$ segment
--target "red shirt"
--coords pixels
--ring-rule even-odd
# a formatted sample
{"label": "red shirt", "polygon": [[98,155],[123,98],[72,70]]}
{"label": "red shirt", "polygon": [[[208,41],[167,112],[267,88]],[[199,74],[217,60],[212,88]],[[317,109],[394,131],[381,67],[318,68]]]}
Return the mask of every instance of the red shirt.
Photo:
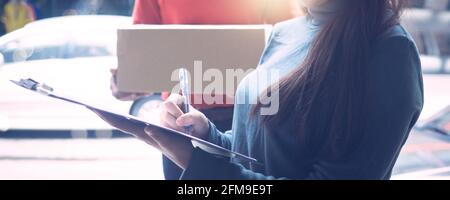
{"label": "red shirt", "polygon": [[[296,0],[136,0],[133,15],[133,24],[210,24],[214,25],[227,24],[274,24],[278,22],[293,18],[300,15],[301,11]],[[229,106],[227,105],[193,105],[197,108],[207,108],[221,106]],[[167,99],[170,94],[169,92],[162,92],[162,98]],[[202,98],[202,94],[193,94],[191,98]],[[233,97],[223,96],[224,102],[229,98],[233,103]]]}
{"label": "red shirt", "polygon": [[292,18],[297,16],[301,13],[298,4],[296,0],[136,0],[133,16],[134,24],[264,24],[262,23],[272,24]]}

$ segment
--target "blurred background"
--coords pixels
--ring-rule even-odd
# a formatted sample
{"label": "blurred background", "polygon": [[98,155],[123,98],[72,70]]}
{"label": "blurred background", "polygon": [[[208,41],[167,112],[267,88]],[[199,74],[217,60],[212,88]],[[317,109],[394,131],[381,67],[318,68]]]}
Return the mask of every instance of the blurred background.
{"label": "blurred background", "polygon": [[[94,101],[120,112],[138,115],[155,113],[159,100],[150,97],[134,102],[119,101],[112,96],[109,86],[111,75],[109,70],[116,67],[116,31],[118,27],[131,25],[134,1],[124,0],[12,0],[0,0],[0,179],[163,179],[161,156],[157,151],[117,130],[112,128],[86,109],[54,100],[27,92],[10,84],[8,79],[30,77],[45,81],[56,90],[61,89],[75,96],[82,96],[88,101]],[[393,173],[393,179],[450,179],[450,0],[411,0],[409,8],[404,14],[402,22],[413,35],[420,51],[424,75],[425,93],[425,106],[421,117],[400,156]],[[229,119],[233,113],[225,113],[215,110],[209,110],[205,112],[218,112]],[[224,123],[220,128],[225,129],[229,128],[229,123]],[[11,6],[18,1],[20,6]]]}

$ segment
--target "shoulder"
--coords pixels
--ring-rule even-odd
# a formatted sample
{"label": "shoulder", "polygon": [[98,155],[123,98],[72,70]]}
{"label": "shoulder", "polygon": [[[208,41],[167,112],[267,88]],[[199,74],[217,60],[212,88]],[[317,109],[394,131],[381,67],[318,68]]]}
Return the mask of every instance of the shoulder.
{"label": "shoulder", "polygon": [[370,65],[368,72],[371,74],[369,79],[379,83],[395,85],[401,82],[404,83],[413,81],[416,82],[421,82],[422,74],[420,56],[414,41],[408,32],[400,25],[396,25],[385,31],[379,38],[374,46],[371,54]]}
{"label": "shoulder", "polygon": [[366,91],[372,94],[371,98],[371,102],[381,105],[389,105],[395,107],[400,114],[400,108],[405,112],[420,112],[423,106],[423,84],[420,57],[413,39],[402,26],[398,25],[392,27],[384,32],[376,43],[370,58],[370,65],[367,69],[366,84]]}
{"label": "shoulder", "polygon": [[[370,62],[371,64],[368,70],[370,74],[368,81],[376,85],[376,87],[385,91],[396,91],[391,96],[402,95],[409,98],[412,96],[405,93],[423,94],[421,62],[420,61],[420,56],[414,41],[410,34],[400,25],[396,25],[385,31],[379,38],[374,47]],[[414,99],[418,99],[421,95],[416,95]]]}
{"label": "shoulder", "polygon": [[307,18],[303,16],[299,17],[298,17],[284,21],[275,24],[273,28],[273,34],[277,36],[297,35],[298,37],[300,34],[304,34],[308,27],[308,25]]}
{"label": "shoulder", "polygon": [[307,23],[307,18],[304,16],[299,16],[301,17],[297,17],[277,23],[273,26],[279,30],[285,30],[294,27],[298,26],[302,26],[302,25]]}
{"label": "shoulder", "polygon": [[412,39],[411,35],[409,33],[402,25],[398,24],[393,26],[392,26],[384,31],[380,36],[381,39],[385,38],[384,39],[392,37],[404,37],[410,39]]}
{"label": "shoulder", "polygon": [[277,48],[281,46],[285,47],[289,47],[291,49],[298,49],[298,47],[304,46],[310,42],[313,38],[316,32],[309,26],[308,19],[305,17],[297,17],[292,19],[277,23],[273,26],[270,38],[268,43],[268,47],[277,47]]}
{"label": "shoulder", "polygon": [[401,25],[396,25],[391,27],[386,30],[381,34],[380,35],[376,41],[375,47],[375,51],[384,51],[387,49],[397,51],[395,50],[406,51],[412,51],[409,53],[413,53],[418,55],[418,51],[414,40],[408,31]]}
{"label": "shoulder", "polygon": [[373,49],[372,54],[373,62],[379,64],[383,64],[384,67],[392,66],[403,67],[412,70],[416,71],[418,73],[421,71],[420,56],[414,40],[408,32],[403,26],[399,25],[395,25],[383,32],[378,38],[375,43]]}
{"label": "shoulder", "polygon": [[306,17],[298,17],[286,21],[280,22],[274,25],[271,32],[270,36],[265,49],[261,57],[260,64],[264,63],[268,60],[274,55],[278,55],[276,59],[280,61],[280,56],[284,56],[283,62],[286,61],[290,63],[294,60],[299,60],[298,54],[303,54],[307,49],[315,34],[311,30],[308,25]]}

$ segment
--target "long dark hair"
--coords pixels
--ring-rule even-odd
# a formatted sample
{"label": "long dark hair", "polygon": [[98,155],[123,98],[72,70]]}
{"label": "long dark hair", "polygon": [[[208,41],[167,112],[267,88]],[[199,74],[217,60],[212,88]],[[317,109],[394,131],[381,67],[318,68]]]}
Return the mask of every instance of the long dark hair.
{"label": "long dark hair", "polygon": [[[301,66],[279,81],[278,85],[279,101],[280,108],[278,113],[274,115],[261,116],[263,124],[267,127],[277,127],[287,120],[295,120],[296,126],[294,130],[300,134],[300,139],[305,142],[314,140],[314,133],[308,130],[308,126],[313,120],[311,116],[321,110],[314,104],[324,96],[321,91],[332,92],[327,97],[332,100],[329,111],[322,114],[329,116],[329,121],[320,125],[327,127],[326,139],[316,150],[327,150],[327,155],[334,154],[333,157],[340,156],[350,149],[353,140],[361,137],[362,124],[354,122],[360,122],[364,112],[363,107],[365,97],[364,90],[364,82],[372,48],[375,42],[384,31],[394,25],[398,24],[402,9],[405,4],[405,0],[347,0],[345,9],[340,16],[324,24],[314,40],[308,54]],[[261,107],[266,106],[259,104],[254,107],[253,114],[257,115]],[[268,94],[275,93],[267,89]]]}

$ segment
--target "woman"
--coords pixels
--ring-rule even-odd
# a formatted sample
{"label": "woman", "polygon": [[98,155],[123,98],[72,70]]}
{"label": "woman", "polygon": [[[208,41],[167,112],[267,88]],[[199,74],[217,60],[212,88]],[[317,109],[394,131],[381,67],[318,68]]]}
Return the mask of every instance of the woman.
{"label": "woman", "polygon": [[[423,89],[420,63],[418,53],[413,41],[407,32],[398,23],[403,3],[401,0],[304,0],[309,15],[277,24],[261,60],[260,66],[242,82],[236,94],[236,98],[257,98],[248,91],[268,92],[272,94],[279,94],[279,111],[273,115],[261,115],[260,111],[266,105],[236,104],[232,131],[221,134],[203,114],[193,109],[189,114],[183,114],[179,108],[180,97],[175,95],[165,102],[161,114],[162,125],[180,130],[187,126],[193,126],[193,134],[222,146],[255,158],[264,165],[254,165],[241,161],[218,158],[192,146],[188,141],[159,132],[147,127],[145,132],[138,127],[129,126],[106,116],[101,116],[115,126],[131,133],[157,148],[184,170],[181,179],[389,179],[397,157],[411,129],[419,117],[423,104]],[[259,72],[268,69],[280,69],[281,79],[259,88],[247,81],[258,76]],[[279,85],[278,89],[270,90],[272,84]]]}
{"label": "woman", "polygon": [[[299,16],[301,12],[296,0],[217,0],[213,1],[209,0],[136,0],[133,13],[133,23],[136,24],[224,24],[272,24]],[[119,91],[116,85],[116,76],[117,72],[114,68],[112,71],[111,88],[113,96],[121,100],[136,100],[149,95],[145,93],[132,93]],[[163,158],[165,179],[178,179],[183,171],[167,159]],[[210,114],[211,120],[215,122],[219,127],[231,127],[231,116],[215,115]],[[198,109],[209,109],[214,108],[232,112],[233,110],[233,105],[225,104],[208,105],[204,104],[193,105]],[[167,99],[170,93],[164,91],[161,98]],[[201,98],[201,94],[194,94],[197,98]],[[224,96],[225,101],[229,98]]]}

